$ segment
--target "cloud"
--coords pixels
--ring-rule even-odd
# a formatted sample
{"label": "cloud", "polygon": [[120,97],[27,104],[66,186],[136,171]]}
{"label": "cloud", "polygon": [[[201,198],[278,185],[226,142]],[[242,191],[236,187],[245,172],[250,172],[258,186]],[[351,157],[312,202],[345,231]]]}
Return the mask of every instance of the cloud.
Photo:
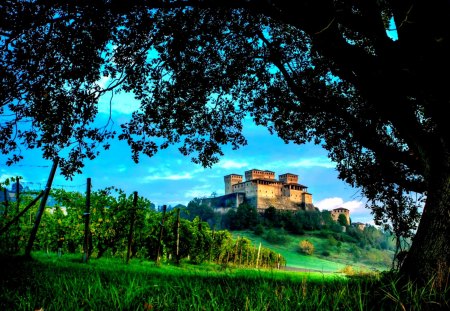
{"label": "cloud", "polygon": [[340,207],[343,203],[344,202],[342,198],[336,197],[332,197],[334,198],[327,198],[314,203],[314,205],[320,209],[321,210],[331,210],[335,208]]}
{"label": "cloud", "polygon": [[120,173],[125,172],[127,169],[128,168],[124,165],[119,165],[118,169],[116,170]]}
{"label": "cloud", "polygon": [[197,198],[210,197],[213,191],[211,189],[211,185],[207,184],[205,185],[197,186],[187,190],[184,195],[184,197],[190,199]]}
{"label": "cloud", "polygon": [[160,175],[156,175],[148,176],[144,177],[144,182],[146,183],[159,180],[175,180],[192,179],[193,177],[191,173],[185,172],[185,173]]}
{"label": "cloud", "polygon": [[337,197],[331,197],[318,201],[313,204],[321,210],[328,210],[330,211],[335,208],[342,207],[348,209],[350,212],[350,216],[353,222],[360,222],[374,224],[373,217],[371,214],[369,209],[365,208],[365,203],[361,201],[355,200],[348,201],[344,202],[343,198]]}
{"label": "cloud", "polygon": [[367,213],[364,202],[355,200],[344,202],[343,198],[337,197],[330,197],[332,198],[327,198],[314,203],[314,205],[320,209],[321,210],[331,210],[335,208],[342,207],[347,209],[350,210],[350,213],[355,213],[362,212]]}
{"label": "cloud", "polygon": [[311,158],[305,158],[301,160],[287,163],[286,162],[286,166],[293,167],[311,168],[312,167],[333,168],[335,167],[335,165],[332,161],[325,157],[315,157]]}
{"label": "cloud", "polygon": [[236,168],[240,168],[247,167],[248,165],[248,163],[244,162],[238,162],[231,160],[224,160],[226,161],[221,161],[215,166],[226,169]]}

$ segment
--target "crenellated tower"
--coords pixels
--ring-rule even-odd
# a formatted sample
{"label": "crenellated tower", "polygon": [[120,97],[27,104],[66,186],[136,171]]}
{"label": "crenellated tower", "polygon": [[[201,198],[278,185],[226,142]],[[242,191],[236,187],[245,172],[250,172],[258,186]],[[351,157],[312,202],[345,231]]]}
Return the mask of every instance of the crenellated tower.
{"label": "crenellated tower", "polygon": [[228,194],[233,193],[233,185],[240,183],[243,181],[243,176],[238,174],[230,174],[225,176],[224,175],[225,189],[225,195]]}

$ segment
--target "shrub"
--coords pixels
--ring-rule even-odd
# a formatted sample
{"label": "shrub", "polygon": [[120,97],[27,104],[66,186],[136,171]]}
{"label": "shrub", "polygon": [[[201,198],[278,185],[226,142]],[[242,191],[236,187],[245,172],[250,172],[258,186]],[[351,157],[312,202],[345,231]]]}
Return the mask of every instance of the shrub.
{"label": "shrub", "polygon": [[346,266],[340,270],[340,272],[346,275],[351,276],[355,275],[355,271],[352,266],[346,265],[348,266]]}
{"label": "shrub", "polygon": [[283,229],[278,232],[276,230],[272,229],[271,229],[267,231],[266,232],[263,237],[264,237],[264,239],[271,243],[276,244],[286,244],[288,241],[288,237]]}
{"label": "shrub", "polygon": [[306,254],[308,255],[312,255],[314,252],[314,246],[310,241],[306,240],[301,240],[299,244],[300,250],[301,252]]}
{"label": "shrub", "polygon": [[264,228],[262,224],[257,224],[259,225],[255,226],[254,230],[254,234],[259,236],[263,234],[264,232]]}
{"label": "shrub", "polygon": [[323,257],[324,256],[327,257],[330,256],[330,252],[325,250],[321,253]]}

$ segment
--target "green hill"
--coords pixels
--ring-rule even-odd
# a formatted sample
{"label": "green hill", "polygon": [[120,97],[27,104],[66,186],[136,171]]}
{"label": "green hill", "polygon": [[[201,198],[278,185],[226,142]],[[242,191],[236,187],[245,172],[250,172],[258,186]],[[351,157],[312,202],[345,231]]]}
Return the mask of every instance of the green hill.
{"label": "green hill", "polygon": [[[350,265],[354,270],[359,271],[388,270],[391,266],[394,253],[392,250],[384,250],[366,246],[362,247],[350,238],[346,239],[346,234],[338,234],[327,231],[313,231],[307,232],[303,235],[295,235],[289,234],[281,229],[267,229],[261,235],[257,235],[252,231],[247,230],[243,231],[232,231],[234,238],[245,237],[251,240],[256,245],[261,244],[281,254],[286,258],[287,264],[287,269],[297,269],[316,270],[326,272],[336,272],[341,270]],[[302,240],[308,240],[314,245],[314,253],[310,255],[301,252],[299,244]],[[341,241],[337,240],[336,237],[345,240]]]}

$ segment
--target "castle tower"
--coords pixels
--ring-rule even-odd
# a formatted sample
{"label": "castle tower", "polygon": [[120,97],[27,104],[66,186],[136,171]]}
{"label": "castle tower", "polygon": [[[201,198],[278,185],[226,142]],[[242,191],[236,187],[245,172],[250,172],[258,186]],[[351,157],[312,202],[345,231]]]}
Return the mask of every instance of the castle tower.
{"label": "castle tower", "polygon": [[298,175],[289,173],[284,173],[286,174],[279,175],[279,180],[284,183],[289,184],[295,183],[296,185],[298,182]]}
{"label": "castle tower", "polygon": [[245,172],[245,177],[246,181],[252,180],[255,179],[275,179],[275,173],[271,171],[265,170],[252,169]]}
{"label": "castle tower", "polygon": [[243,176],[241,175],[235,174],[232,174],[224,176],[225,188],[225,194],[228,194],[233,193],[233,188],[232,186],[238,183],[241,183],[243,179]]}
{"label": "castle tower", "polygon": [[348,209],[341,207],[337,208],[336,208],[331,211],[331,215],[334,221],[338,221],[339,215],[342,214],[346,216],[347,222],[350,226],[350,212]]}

